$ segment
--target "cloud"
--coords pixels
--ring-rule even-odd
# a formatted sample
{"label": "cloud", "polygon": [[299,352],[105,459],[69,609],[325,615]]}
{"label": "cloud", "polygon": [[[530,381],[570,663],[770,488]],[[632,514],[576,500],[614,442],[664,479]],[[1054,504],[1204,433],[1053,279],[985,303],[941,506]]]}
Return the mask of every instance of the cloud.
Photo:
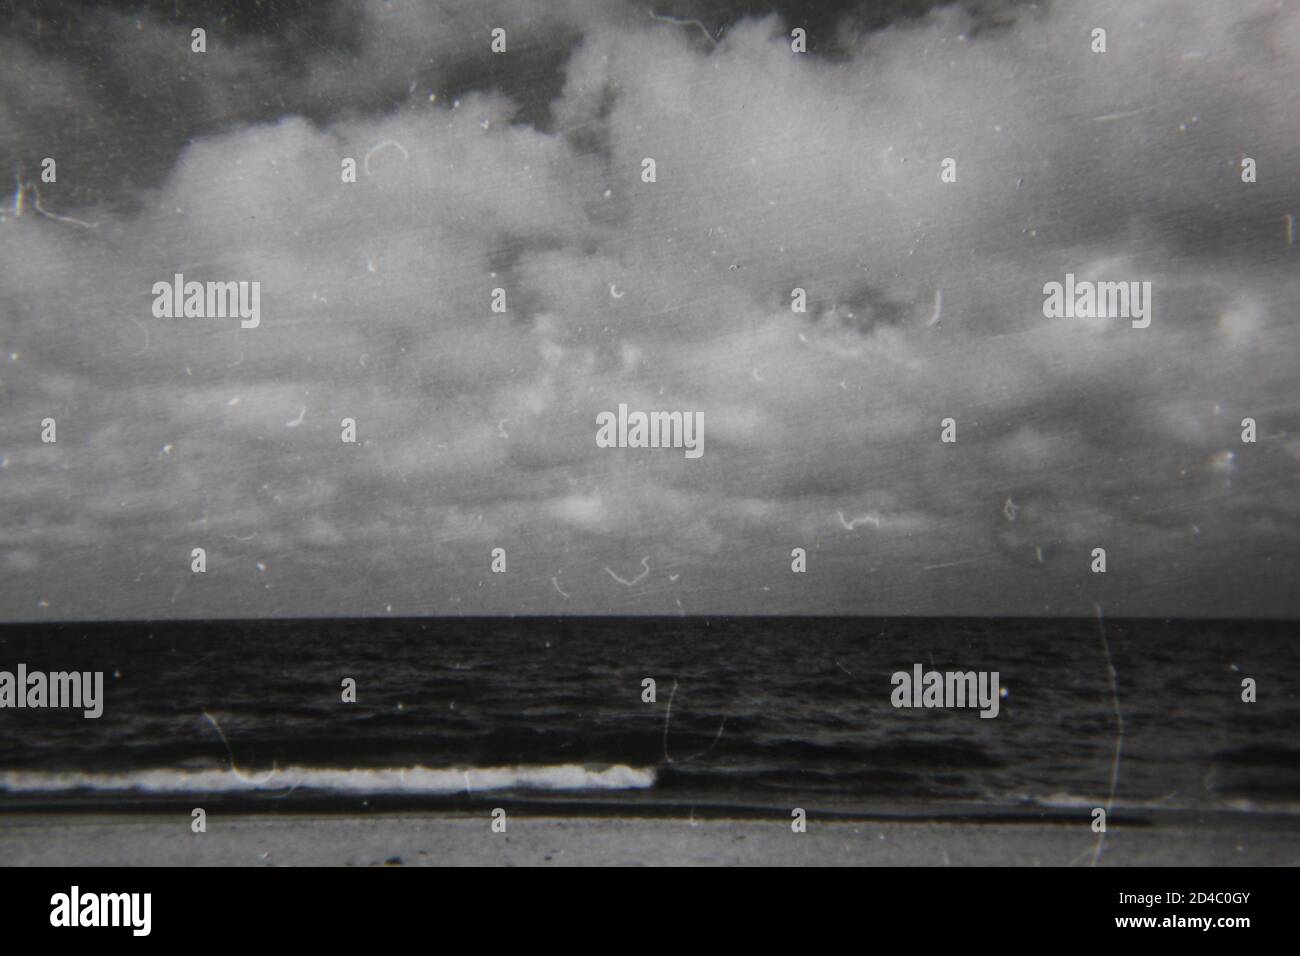
{"label": "cloud", "polygon": [[[1002,12],[994,23],[953,8],[866,32],[845,15],[837,57],[796,56],[778,16],[737,19],[716,42],[627,8],[568,3],[521,15],[511,6],[337,4],[317,29],[350,47],[262,46],[220,29],[199,73],[168,107],[195,106],[206,125],[157,175],[93,173],[97,96],[70,67],[7,41],[42,77],[43,100],[7,100],[5,149],[25,148],[54,131],[72,181],[41,188],[46,207],[100,223],[91,230],[8,206],[0,226],[0,382],[5,579],[0,609],[7,617],[354,613],[599,612],[1091,613],[1094,598],[1115,614],[1294,614],[1296,417],[1294,304],[1300,291],[1286,217],[1300,213],[1296,159],[1300,15],[1279,6],[1096,2]],[[1043,285],[1067,274],[1153,282],[1153,324],[1043,318]],[[704,412],[705,456],[594,446],[595,415],[619,405]],[[188,279],[260,281],[263,323],[250,331],[223,319],[154,319],[150,288],[180,272]],[[127,91],[189,61],[180,26],[141,29],[106,14],[108,53]],[[118,155],[144,154],[191,121],[179,118],[155,138],[110,115]],[[493,58],[486,31],[506,23],[512,52]],[[809,549],[809,574],[790,574],[790,548]],[[1087,571],[1094,546],[1110,552],[1105,578]],[[646,555],[652,571],[629,589],[602,569],[634,577]],[[488,571],[491,547],[510,552],[506,576]],[[210,549],[207,575],[189,573],[194,546]],[[58,419],[58,444],[38,442],[44,417]],[[1240,443],[1244,416],[1259,420],[1260,442]],[[1108,52],[1090,52],[1092,27],[1107,28]],[[1242,157],[1257,159],[1259,182],[1241,183]],[[938,441],[943,418],[957,420],[957,444]],[[806,289],[808,313],[790,311],[792,288]],[[343,418],[356,419],[358,443],[340,441]],[[945,157],[956,159],[957,182],[940,182]],[[357,161],[358,182],[341,181],[343,159]],[[656,160],[657,182],[641,181],[644,158]]]}

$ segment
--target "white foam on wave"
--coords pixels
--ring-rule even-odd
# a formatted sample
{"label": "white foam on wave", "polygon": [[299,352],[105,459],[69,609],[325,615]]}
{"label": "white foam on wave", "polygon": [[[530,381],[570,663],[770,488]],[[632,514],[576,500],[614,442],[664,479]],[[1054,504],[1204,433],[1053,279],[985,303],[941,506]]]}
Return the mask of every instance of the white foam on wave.
{"label": "white foam on wave", "polygon": [[[1242,812],[1263,812],[1281,814],[1300,815],[1300,804],[1288,801],[1253,800],[1244,798],[1221,798],[1208,804],[1169,798],[1142,800],[1138,799],[1116,800],[1113,810],[1142,811],[1202,811],[1215,809]],[[1104,799],[1099,801],[1096,795],[1091,797],[1063,792],[1056,792],[1051,794],[1036,796],[1021,794],[1012,794],[1010,798],[1013,803],[1028,803],[1051,809],[1090,809],[1105,805]]]}
{"label": "white foam on wave", "polygon": [[655,783],[655,770],[618,765],[595,769],[574,764],[558,765],[501,767],[429,768],[419,766],[345,769],[291,766],[258,773],[219,768],[196,770],[155,769],[118,773],[0,771],[0,790],[15,793],[58,793],[76,791],[163,794],[203,792],[278,792],[300,790],[377,794],[421,794],[438,795],[514,789],[550,791],[583,791],[647,789]]}

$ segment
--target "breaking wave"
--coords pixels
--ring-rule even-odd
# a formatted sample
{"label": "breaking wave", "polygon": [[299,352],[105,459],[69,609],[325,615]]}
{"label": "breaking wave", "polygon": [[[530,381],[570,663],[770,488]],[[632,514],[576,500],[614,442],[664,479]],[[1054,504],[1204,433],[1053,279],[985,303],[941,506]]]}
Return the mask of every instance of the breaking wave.
{"label": "breaking wave", "polygon": [[655,769],[616,765],[600,768],[568,764],[558,765],[504,767],[429,768],[417,766],[350,769],[289,766],[260,772],[216,768],[192,770],[158,769],[113,773],[0,771],[0,790],[12,793],[68,793],[77,791],[152,794],[176,794],[302,790],[341,793],[455,795],[486,791],[519,790],[574,792],[644,789],[654,786]]}

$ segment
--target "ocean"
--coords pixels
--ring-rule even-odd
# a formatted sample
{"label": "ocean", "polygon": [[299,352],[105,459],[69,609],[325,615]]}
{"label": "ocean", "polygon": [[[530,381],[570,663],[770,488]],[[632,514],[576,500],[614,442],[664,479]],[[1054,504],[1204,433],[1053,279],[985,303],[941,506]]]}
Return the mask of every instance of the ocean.
{"label": "ocean", "polygon": [[[1199,811],[1300,812],[1299,646],[1291,622],[992,619],[678,618],[396,619],[24,624],[0,625],[0,670],[104,671],[104,716],[86,720],[79,710],[0,709],[0,809],[80,810],[202,805],[249,811],[399,809],[474,804],[545,803],[553,812],[694,811],[919,814],[1064,811],[1098,806]],[[998,671],[1002,694],[997,718],[983,720],[976,709],[896,709],[890,675],[917,665],[940,671]],[[1257,702],[1242,702],[1242,680],[1257,681]],[[356,702],[342,701],[346,678],[356,681]],[[647,677],[654,680],[655,701],[642,700]]]}

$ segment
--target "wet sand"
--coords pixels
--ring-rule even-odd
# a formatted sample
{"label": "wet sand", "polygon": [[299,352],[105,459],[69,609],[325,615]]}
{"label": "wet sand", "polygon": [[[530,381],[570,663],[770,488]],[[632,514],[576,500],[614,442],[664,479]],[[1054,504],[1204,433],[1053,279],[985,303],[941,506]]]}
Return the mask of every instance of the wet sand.
{"label": "wet sand", "polygon": [[[5,865],[84,866],[169,865],[233,866],[256,865],[877,865],[978,866],[983,865],[1082,866],[1091,865],[1099,842],[1086,823],[834,821],[809,820],[805,833],[794,833],[784,820],[523,816],[508,817],[506,833],[493,833],[489,814],[258,815],[209,813],[207,833],[193,834],[187,814],[13,814],[0,816],[0,862]],[[1152,826],[1111,826],[1098,861],[1103,865],[1294,865],[1300,862],[1300,823],[1290,818],[1243,815],[1234,819],[1189,817]]]}

